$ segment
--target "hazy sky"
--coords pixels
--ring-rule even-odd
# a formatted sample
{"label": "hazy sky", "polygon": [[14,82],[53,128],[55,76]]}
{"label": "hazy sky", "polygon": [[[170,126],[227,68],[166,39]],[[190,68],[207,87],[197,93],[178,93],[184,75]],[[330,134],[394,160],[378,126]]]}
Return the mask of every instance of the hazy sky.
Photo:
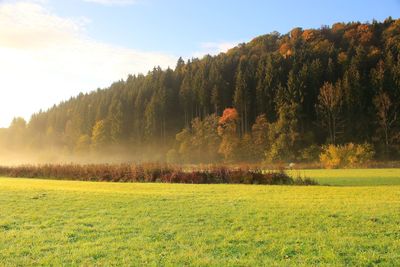
{"label": "hazy sky", "polygon": [[174,67],[178,57],[182,56],[187,59],[193,56],[201,56],[207,53],[215,54],[259,35],[275,31],[285,33],[294,27],[313,28],[338,22],[382,20],[389,16],[396,18],[400,17],[400,0],[349,1],[321,1],[213,0],[41,0],[26,0],[16,1],[0,0],[0,127],[7,127],[14,116],[22,116],[28,119],[33,112],[47,108],[80,92],[85,92],[108,86],[114,81],[124,78],[130,73],[146,72],[156,65]]}

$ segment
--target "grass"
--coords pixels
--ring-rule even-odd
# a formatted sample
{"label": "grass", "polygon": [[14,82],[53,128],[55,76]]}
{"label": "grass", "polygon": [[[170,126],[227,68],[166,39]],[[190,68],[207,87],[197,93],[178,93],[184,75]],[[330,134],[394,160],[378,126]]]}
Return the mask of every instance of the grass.
{"label": "grass", "polygon": [[241,266],[346,265],[369,266],[375,265],[400,266],[400,186],[368,186],[336,187],[312,186],[212,185],[115,183],[105,183],[6,178],[0,178],[0,266],[59,265],[107,266],[111,265],[154,266],[188,265],[209,266]]}
{"label": "grass", "polygon": [[295,170],[289,171],[289,174],[295,177],[299,175],[302,177],[307,177],[316,180],[319,184],[340,185],[346,186],[387,185],[400,185],[400,169],[392,169],[386,168],[388,169],[325,169]]}

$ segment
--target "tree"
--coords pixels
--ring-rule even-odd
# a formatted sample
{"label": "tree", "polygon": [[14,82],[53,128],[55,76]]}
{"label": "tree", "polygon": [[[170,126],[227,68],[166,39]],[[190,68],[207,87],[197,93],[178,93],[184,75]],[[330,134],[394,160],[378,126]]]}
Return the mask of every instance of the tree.
{"label": "tree", "polygon": [[193,94],[194,94],[191,86],[192,82],[192,72],[189,64],[186,74],[185,74],[181,84],[179,93],[180,101],[182,105],[184,116],[184,123],[185,127],[189,127],[191,121],[193,117]]}
{"label": "tree", "polygon": [[176,134],[176,139],[179,144],[178,152],[183,162],[189,163],[192,161],[192,157],[191,151],[192,153],[191,137],[191,133],[189,128],[185,128],[180,131],[180,132]]}
{"label": "tree", "polygon": [[65,125],[64,136],[63,134],[64,139],[64,143],[72,150],[80,135],[80,130],[78,125],[79,121],[79,119],[75,119],[73,120],[71,119],[67,121]]}
{"label": "tree", "polygon": [[191,128],[186,128],[176,135],[176,139],[179,145],[178,153],[179,153],[184,162],[193,163],[210,163],[215,162],[219,160],[218,149],[221,141],[218,135],[217,131],[219,116],[213,114],[206,117],[202,120],[199,118],[192,119]]}
{"label": "tree", "polygon": [[7,146],[12,149],[22,149],[25,145],[26,139],[25,141],[27,127],[27,123],[26,123],[25,119],[24,119],[20,117],[15,117],[12,121],[8,129],[8,136],[9,142],[6,142],[6,146]]}
{"label": "tree", "polygon": [[329,142],[336,144],[339,132],[340,127],[342,122],[341,114],[342,110],[343,97],[340,82],[337,82],[335,86],[328,82],[325,82],[323,86],[321,87],[319,96],[318,97],[318,105],[317,107],[320,118],[321,126],[326,127],[329,135]]}
{"label": "tree", "polygon": [[397,116],[397,111],[392,102],[388,94],[384,91],[380,91],[378,95],[374,99],[374,104],[376,109],[378,122],[381,128],[379,129],[383,132],[385,151],[385,155],[388,157],[389,147],[393,139],[392,133],[393,127],[396,122]]}
{"label": "tree", "polygon": [[[362,81],[362,77],[359,69],[354,58],[348,68],[345,72],[341,83],[341,89],[343,101],[342,102],[342,125],[347,131],[343,133],[344,137],[347,141],[351,140],[355,140],[353,133],[358,131],[358,136],[363,141],[363,136],[367,132],[367,126],[370,120],[367,116],[366,108],[367,106],[364,95],[367,90],[363,90]],[[372,106],[371,102],[368,104]]]}
{"label": "tree", "polygon": [[74,149],[76,153],[80,154],[84,153],[88,153],[90,151],[91,139],[89,135],[81,135],[77,141]]}
{"label": "tree", "polygon": [[159,120],[158,116],[159,112],[158,111],[159,107],[158,102],[158,97],[155,93],[151,98],[150,102],[147,104],[144,115],[145,123],[145,139],[148,140],[155,140],[158,135],[157,127],[159,126]]}
{"label": "tree", "polygon": [[257,117],[255,122],[252,127],[252,134],[254,146],[254,152],[256,159],[257,160],[261,160],[264,158],[264,154],[269,148],[269,137],[270,125],[267,119],[265,114],[262,114]]}
{"label": "tree", "polygon": [[297,112],[298,107],[296,103],[284,103],[279,106],[278,112],[278,120],[270,125],[268,134],[269,140],[270,148],[265,151],[265,157],[267,162],[286,161],[292,161],[296,159],[297,149],[297,144],[299,140]]}
{"label": "tree", "polygon": [[297,40],[299,37],[300,39],[303,32],[302,28],[298,27],[294,28],[290,31],[290,37],[295,40]]}
{"label": "tree", "polygon": [[14,133],[16,133],[23,132],[26,128],[27,124],[25,120],[26,119],[24,119],[20,117],[17,117],[13,119],[9,127],[9,130]]}
{"label": "tree", "polygon": [[194,119],[192,123],[192,132],[193,130],[192,144],[196,149],[198,156],[198,161],[201,162],[211,163],[217,161],[218,161],[218,148],[221,142],[217,132],[218,123],[219,117],[213,114],[206,117],[202,120],[198,119]]}
{"label": "tree", "polygon": [[123,116],[124,114],[121,100],[113,99],[113,100],[110,107],[108,116],[108,120],[110,124],[110,135],[111,141],[113,144],[117,144],[121,143],[123,136],[124,123]]}
{"label": "tree", "polygon": [[248,162],[254,162],[259,161],[256,148],[251,134],[249,133],[245,133],[240,140],[239,145],[239,147],[237,151],[237,155],[235,155],[235,159],[239,161]]}
{"label": "tree", "polygon": [[222,110],[221,109],[223,105],[223,92],[227,90],[225,81],[223,80],[222,76],[221,71],[218,67],[216,62],[210,66],[209,77],[204,77],[209,79],[210,81],[210,85],[212,89],[211,94],[211,98],[210,100],[213,107],[216,114],[219,115]]}
{"label": "tree", "polygon": [[264,59],[260,59],[256,74],[257,78],[256,92],[257,114],[266,114],[267,118],[271,119],[275,112],[275,105],[274,100],[275,96],[274,93],[274,89],[276,86],[277,74],[277,70],[276,66],[279,66],[279,62],[274,62],[272,57],[270,55]]}
{"label": "tree", "polygon": [[220,94],[217,86],[215,85],[212,90],[211,98],[211,102],[214,107],[214,111],[217,115],[218,114],[220,109],[221,103],[220,98]]}
{"label": "tree", "polygon": [[[55,149],[58,147],[60,147],[59,144],[61,141],[61,139],[59,134],[57,131],[56,132],[52,126],[49,126],[46,131],[46,137],[45,135],[46,141],[46,146],[51,149]],[[67,147],[66,147],[67,149],[69,148]]]}
{"label": "tree", "polygon": [[239,64],[236,78],[236,85],[233,100],[235,108],[239,114],[240,119],[240,133],[243,134],[247,133],[248,129],[249,116],[250,112],[250,96],[248,91],[249,87],[247,75],[247,70],[243,59]]}
{"label": "tree", "polygon": [[239,116],[236,109],[232,108],[228,108],[224,110],[222,117],[219,119],[218,128],[218,134],[222,140],[218,151],[223,155],[226,162],[234,161],[237,155],[236,155],[240,140],[237,134],[237,127]]}
{"label": "tree", "polygon": [[97,122],[93,128],[92,133],[92,149],[95,151],[101,151],[105,150],[108,146],[110,142],[110,138],[109,127],[108,122],[105,120],[101,120]]}

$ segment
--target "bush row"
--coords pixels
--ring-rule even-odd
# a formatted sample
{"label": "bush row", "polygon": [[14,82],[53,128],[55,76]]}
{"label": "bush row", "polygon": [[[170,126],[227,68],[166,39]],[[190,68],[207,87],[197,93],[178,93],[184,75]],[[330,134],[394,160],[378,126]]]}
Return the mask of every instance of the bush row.
{"label": "bush row", "polygon": [[224,183],[229,184],[252,184],[313,185],[318,183],[310,179],[292,178],[283,171],[273,171],[265,172],[260,169],[242,168],[229,168],[221,166],[217,167],[197,168],[183,169],[183,167],[164,164],[91,164],[87,165],[71,164],[47,164],[45,165],[27,165],[11,167],[0,167],[0,176],[32,178],[45,178],[74,180],[93,181],[128,182],[150,182],[173,183],[212,184]]}

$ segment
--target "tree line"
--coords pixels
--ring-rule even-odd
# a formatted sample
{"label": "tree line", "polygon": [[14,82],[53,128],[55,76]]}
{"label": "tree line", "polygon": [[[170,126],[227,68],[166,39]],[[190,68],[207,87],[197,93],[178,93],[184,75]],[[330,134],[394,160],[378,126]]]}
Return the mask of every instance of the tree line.
{"label": "tree line", "polygon": [[338,23],[316,29],[295,28],[286,34],[272,33],[257,37],[248,43],[244,43],[216,56],[207,55],[200,59],[195,58],[185,61],[180,57],[174,69],[156,67],[146,74],[130,75],[126,79],[115,82],[108,88],[78,95],[47,110],[33,114],[28,123],[20,118],[14,119],[9,128],[0,130],[0,144],[3,149],[19,151],[52,149],[72,154],[99,153],[125,153],[131,155],[155,157],[153,159],[190,162],[245,161],[312,160],[323,144],[369,143],[374,146],[376,158],[393,159],[399,158],[400,136],[399,131],[400,91],[400,21],[389,18],[382,22],[360,23]]}

